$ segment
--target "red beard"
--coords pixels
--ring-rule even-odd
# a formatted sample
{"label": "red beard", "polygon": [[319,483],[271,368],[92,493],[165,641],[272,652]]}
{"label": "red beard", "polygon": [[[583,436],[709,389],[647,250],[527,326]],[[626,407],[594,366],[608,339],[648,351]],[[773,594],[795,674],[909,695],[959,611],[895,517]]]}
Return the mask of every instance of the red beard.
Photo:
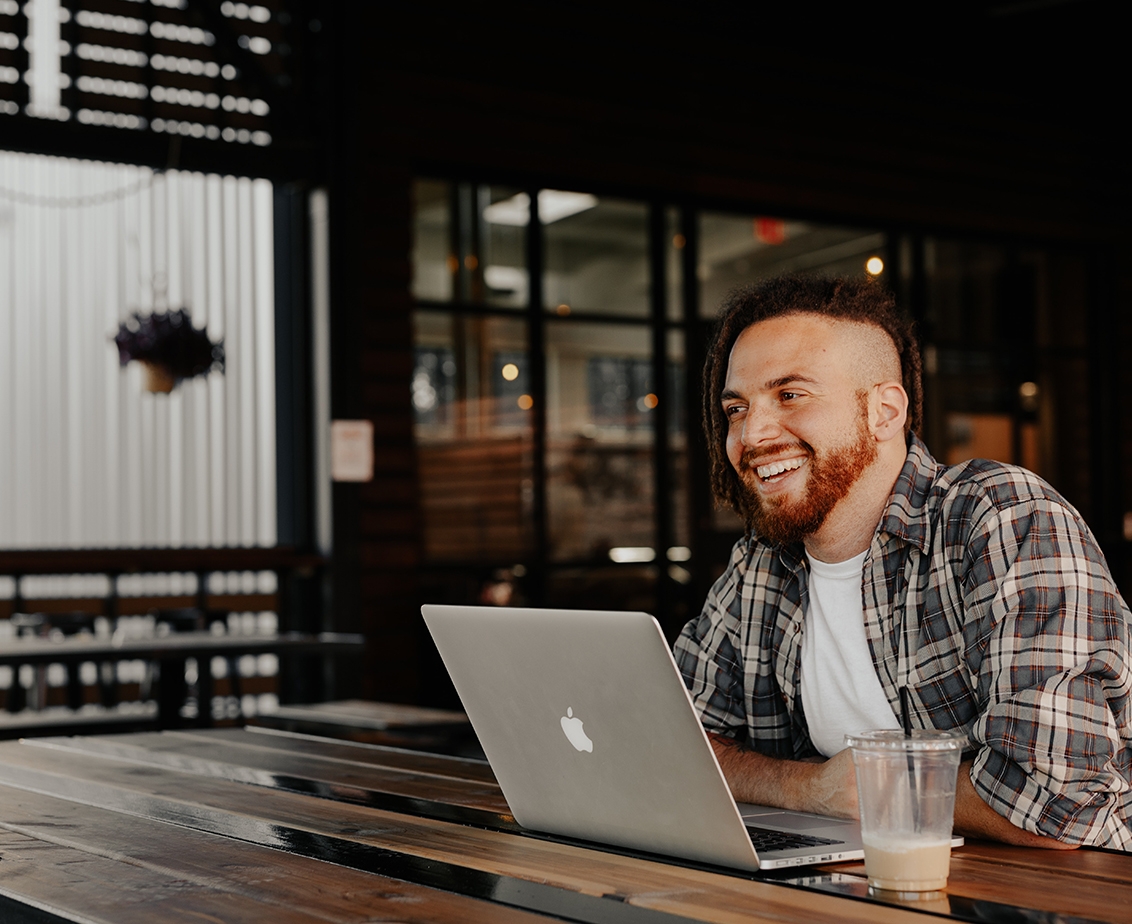
{"label": "red beard", "polygon": [[[748,524],[757,536],[773,543],[788,544],[799,542],[819,529],[838,502],[844,498],[862,474],[878,456],[877,446],[868,430],[866,418],[861,417],[857,441],[849,445],[833,449],[819,456],[808,443],[801,441],[795,445],[779,444],[756,453],[749,449],[744,451],[740,464],[744,511]],[[796,501],[784,495],[764,498],[752,483],[759,478],[755,470],[759,458],[783,454],[797,448],[803,449],[809,457],[808,475],[803,496]]]}

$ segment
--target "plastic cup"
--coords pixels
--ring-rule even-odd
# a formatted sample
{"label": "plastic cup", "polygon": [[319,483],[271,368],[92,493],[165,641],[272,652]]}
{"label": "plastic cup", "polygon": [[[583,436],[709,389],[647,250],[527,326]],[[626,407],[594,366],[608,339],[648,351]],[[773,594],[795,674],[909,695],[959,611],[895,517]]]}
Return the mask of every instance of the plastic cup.
{"label": "plastic cup", "polygon": [[857,782],[867,878],[871,888],[897,892],[919,893],[936,891],[946,887],[949,867],[957,773],[966,735],[956,731],[914,730],[910,736],[899,730],[881,730],[846,736],[846,743],[852,750]]}

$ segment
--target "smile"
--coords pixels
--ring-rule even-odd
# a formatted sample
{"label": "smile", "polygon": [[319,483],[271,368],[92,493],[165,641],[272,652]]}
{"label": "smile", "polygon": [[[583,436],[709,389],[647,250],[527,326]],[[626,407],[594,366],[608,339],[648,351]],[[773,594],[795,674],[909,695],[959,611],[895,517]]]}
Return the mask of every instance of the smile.
{"label": "smile", "polygon": [[765,465],[757,466],[755,470],[761,480],[766,481],[786,472],[795,470],[801,467],[805,462],[805,457],[798,458],[770,463]]}

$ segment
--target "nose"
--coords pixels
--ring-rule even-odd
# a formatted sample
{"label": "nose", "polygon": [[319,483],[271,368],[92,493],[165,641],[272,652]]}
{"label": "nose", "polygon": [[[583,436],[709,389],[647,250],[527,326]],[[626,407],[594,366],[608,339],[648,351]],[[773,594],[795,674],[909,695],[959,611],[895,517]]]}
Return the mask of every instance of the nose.
{"label": "nose", "polygon": [[764,442],[777,440],[781,436],[782,430],[778,420],[772,409],[759,403],[752,402],[748,408],[743,424],[741,435],[742,444],[750,448]]}

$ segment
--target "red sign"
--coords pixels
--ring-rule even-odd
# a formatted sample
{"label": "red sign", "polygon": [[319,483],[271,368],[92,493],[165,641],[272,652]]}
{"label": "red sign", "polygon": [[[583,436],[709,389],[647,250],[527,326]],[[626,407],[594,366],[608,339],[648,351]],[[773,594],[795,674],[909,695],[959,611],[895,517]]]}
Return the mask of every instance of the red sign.
{"label": "red sign", "polygon": [[786,240],[785,223],[782,219],[767,217],[755,217],[754,222],[754,235],[757,240],[765,244],[776,245],[782,244]]}

